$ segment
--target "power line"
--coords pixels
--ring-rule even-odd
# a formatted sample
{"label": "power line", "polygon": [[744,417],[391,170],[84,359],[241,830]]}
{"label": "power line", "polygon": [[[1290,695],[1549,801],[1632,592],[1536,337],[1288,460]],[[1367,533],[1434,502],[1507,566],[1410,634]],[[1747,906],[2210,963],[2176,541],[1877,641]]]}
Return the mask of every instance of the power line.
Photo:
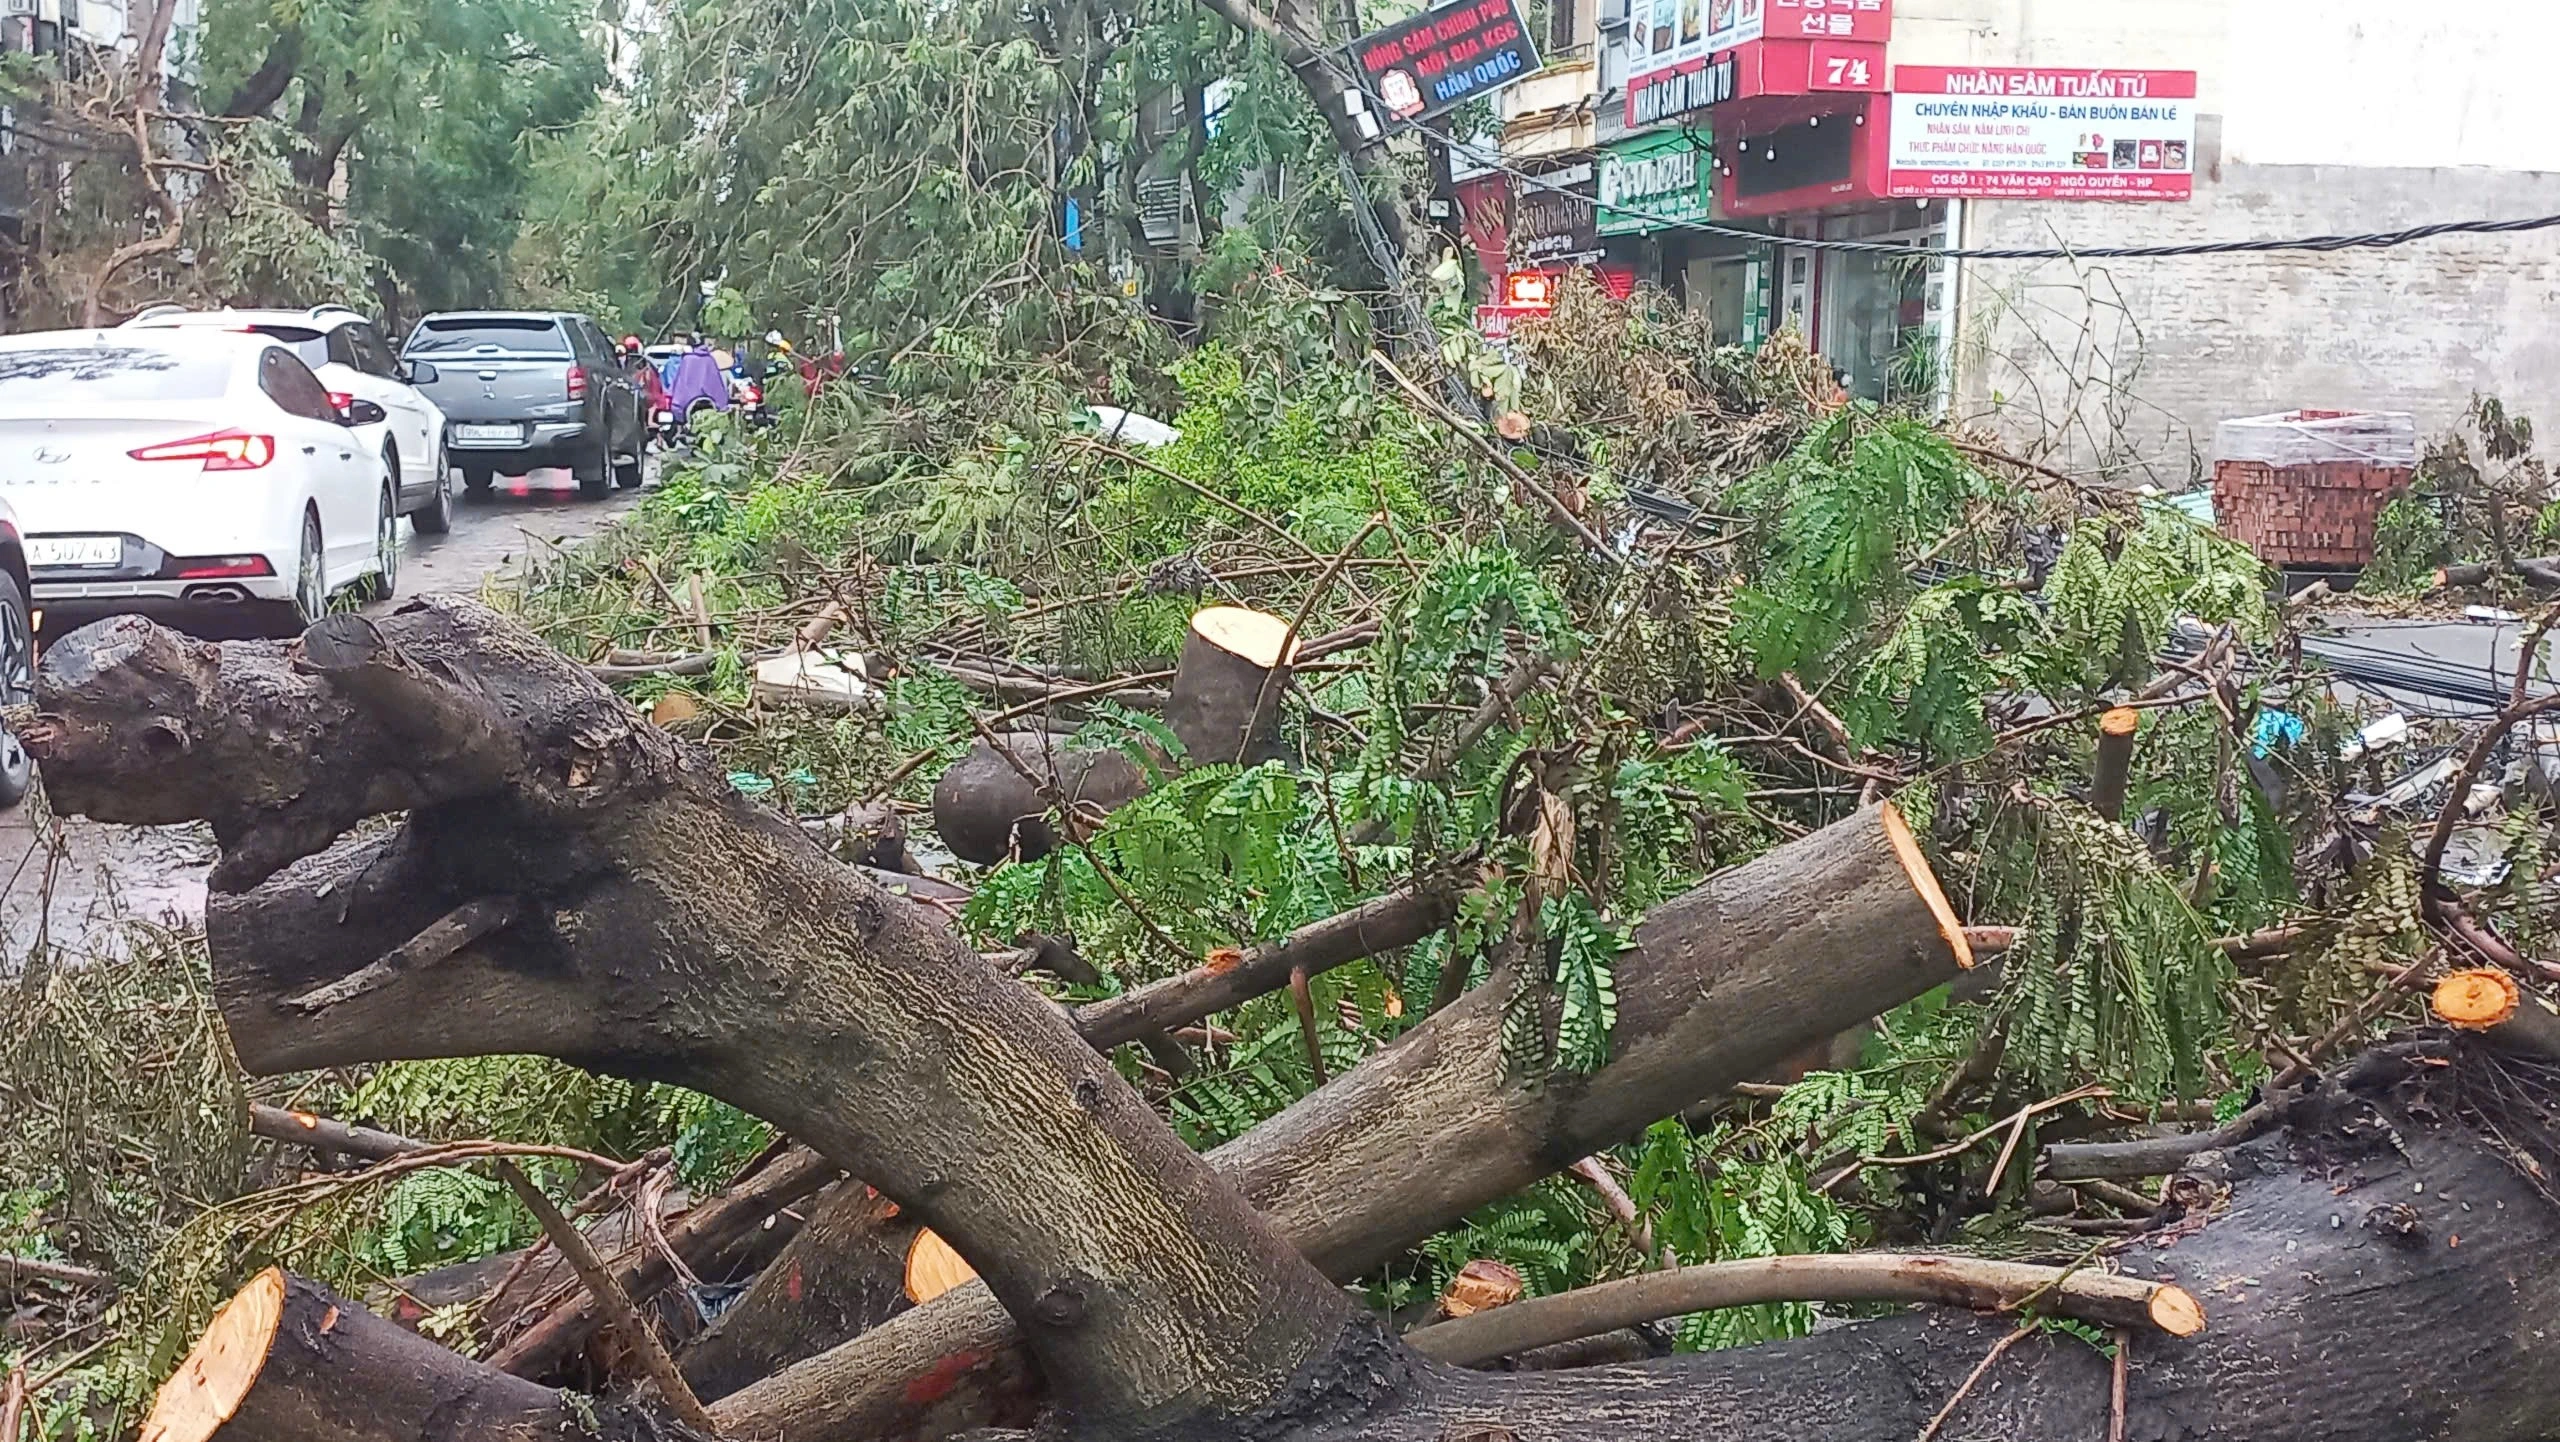
{"label": "power line", "polygon": [[[1613,204],[1611,211],[1666,229],[1736,238],[1793,249],[1950,260],[2053,260],[2148,259],[2289,252],[2329,253],[2389,249],[2456,234],[2498,235],[2560,229],[2560,214],[2501,220],[2467,220],[2438,222],[2392,231],[2285,238],[2138,246],[2056,247],[1926,247],[1874,241],[1804,239]],[[1294,37],[1314,61],[1387,114],[1383,101],[1370,87],[1365,72],[1343,65],[1332,46],[1310,38],[1280,17],[1269,16],[1275,27]],[[1496,158],[1484,163],[1487,169],[1538,189],[1591,200],[1574,190]],[[1401,126],[1447,147],[1478,154],[1474,146],[1437,127],[1408,120]],[[1712,146],[1701,151],[1712,162]]]}

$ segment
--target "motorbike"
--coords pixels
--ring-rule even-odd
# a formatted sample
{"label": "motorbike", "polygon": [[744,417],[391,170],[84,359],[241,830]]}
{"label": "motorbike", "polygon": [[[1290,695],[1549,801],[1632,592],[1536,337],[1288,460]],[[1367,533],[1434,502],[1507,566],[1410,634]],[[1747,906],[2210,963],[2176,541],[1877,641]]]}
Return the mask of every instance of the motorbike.
{"label": "motorbike", "polygon": [[731,411],[734,402],[728,378],[707,346],[685,350],[668,369],[666,382],[667,402],[658,419],[668,445],[680,444],[700,414]]}
{"label": "motorbike", "polygon": [[775,424],[776,418],[766,405],[763,385],[760,381],[741,377],[734,381],[732,411],[747,427],[766,428]]}

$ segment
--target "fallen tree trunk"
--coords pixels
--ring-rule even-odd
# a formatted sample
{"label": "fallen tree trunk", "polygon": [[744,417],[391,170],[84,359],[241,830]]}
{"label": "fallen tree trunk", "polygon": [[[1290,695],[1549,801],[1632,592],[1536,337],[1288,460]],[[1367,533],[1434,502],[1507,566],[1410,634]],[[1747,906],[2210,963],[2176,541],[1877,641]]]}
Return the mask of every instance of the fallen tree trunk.
{"label": "fallen tree trunk", "polygon": [[2134,1327],[2182,1337],[2204,1330],[2205,1312],[2194,1297],[2175,1285],[2086,1268],[2076,1270],[1966,1257],[1885,1253],[1764,1257],[1654,1272],[1456,1318],[1405,1335],[1406,1344],[1434,1359],[1469,1368],[1515,1354],[1688,1313],[1777,1302],[1934,1303],[1989,1313],[2039,1313],[2068,1317],[2108,1327]]}
{"label": "fallen tree trunk", "polygon": [[[39,679],[40,717],[24,731],[58,807],[105,820],[207,819],[223,848],[206,914],[216,1000],[242,1064],[259,1074],[409,1058],[530,1051],[622,1076],[684,1084],[767,1118],[892,1197],[968,1256],[1028,1334],[1070,1430],[1117,1437],[1268,1434],[1301,1372],[1356,1377],[1387,1340],[1167,1127],[1051,1005],[821,851],[798,827],[737,795],[705,754],[644,721],[599,682],[509,621],[470,602],[430,598],[380,620],[334,615],[293,643],[198,643],[132,616],[84,627],[48,649]],[[403,948],[463,906],[505,898],[518,919],[430,957]],[[407,811],[392,835],[338,841],[369,816]],[[391,962],[360,990],[329,991],[370,959]]]}
{"label": "fallen tree trunk", "polygon": [[[2496,563],[2461,563],[2438,569],[2434,575],[2434,590],[2487,586],[2501,571]],[[2513,574],[2536,590],[2545,592],[2560,590],[2560,556],[2548,557],[2516,557],[2513,562]]]}
{"label": "fallen tree trunk", "polygon": [[[2035,1334],[2010,1318],[1918,1312],[1829,1328],[1790,1342],[1565,1372],[1471,1373],[1391,1350],[1372,1369],[1400,1404],[1359,1413],[1309,1408],[1284,1435],[1296,1442],[1590,1442],[1594,1437],[1649,1442],[1909,1442],[1914,1436],[2143,1439],[2152,1442],[2511,1442],[2543,1436],[2560,1408],[2560,1376],[2532,1340],[2560,1319],[2560,1217],[2545,1180],[2560,1166],[2560,1118],[2545,1105],[2560,1071],[2446,1040],[2372,1054],[2291,1111],[2283,1129],[2226,1153],[2212,1172],[2186,1178],[2193,1210],[2144,1238],[2121,1259],[2149,1280],[2210,1301],[2211,1323],[2188,1337],[2133,1334],[2119,1374],[2104,1353],[2067,1334]],[[217,1427],[177,1424],[221,1410],[187,1402],[228,1376],[241,1442],[318,1442],[318,1438],[531,1442],[517,1418],[557,1421],[560,1397],[457,1358],[414,1353],[429,1345],[345,1307],[334,1326],[347,1340],[330,1352],[311,1345],[326,1294],[296,1286],[301,1330],[218,1324],[172,1383],[143,1434],[145,1442],[200,1442]],[[965,1378],[985,1359],[960,1348],[922,1392]],[[433,1411],[460,1395],[491,1422],[459,1428]],[[608,1438],[633,1435],[619,1414],[599,1420]],[[722,1422],[732,1442],[812,1432],[747,1433]],[[245,1355],[264,1365],[223,1369],[204,1362]],[[2459,1382],[2413,1377],[2413,1369],[2450,1369]],[[329,1432],[309,1420],[332,1404]],[[461,1377],[494,1391],[456,1389]],[[2517,1153],[2512,1137],[2540,1138]]]}
{"label": "fallen tree trunk", "polygon": [[[1608,1064],[1592,1075],[1527,1078],[1506,1074],[1501,1037],[1507,998],[1502,988],[1477,988],[1371,1059],[1214,1153],[1210,1160],[1328,1275],[1349,1280],[1489,1203],[1633,1135],[1652,1122],[1761,1074],[1784,1057],[1959,976],[1972,957],[1963,932],[1897,812],[1880,805],[1723,873],[1647,915],[1615,969],[1620,1005]],[[982,1287],[965,1287],[725,1399],[711,1409],[726,1433],[822,1442],[902,1434],[921,1424],[906,1388],[926,1377],[938,1417],[963,1416],[970,1386],[1011,1375],[1000,1359],[1011,1345],[1006,1313]]]}

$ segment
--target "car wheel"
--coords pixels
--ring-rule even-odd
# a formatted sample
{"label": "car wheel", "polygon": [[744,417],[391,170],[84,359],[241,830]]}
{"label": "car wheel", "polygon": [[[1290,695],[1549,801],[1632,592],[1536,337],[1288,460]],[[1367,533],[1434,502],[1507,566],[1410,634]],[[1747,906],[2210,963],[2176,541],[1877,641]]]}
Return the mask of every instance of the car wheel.
{"label": "car wheel", "polygon": [[[33,672],[35,653],[28,602],[13,576],[0,571],[0,705],[28,705],[34,699]],[[32,758],[12,731],[0,727],[0,808],[13,807],[24,799],[31,787],[35,768]]]}
{"label": "car wheel", "polygon": [[462,469],[466,489],[472,496],[486,498],[493,489],[496,474],[493,466],[486,464],[474,464],[466,463]]}
{"label": "car wheel", "polygon": [[324,618],[329,612],[329,595],[323,558],[323,544],[320,523],[315,513],[306,511],[296,568],[292,605],[295,621],[304,629]]}
{"label": "car wheel", "polygon": [[610,474],[612,463],[609,438],[600,438],[592,454],[576,459],[572,468],[581,496],[590,499],[599,499],[609,494],[611,487]]}
{"label": "car wheel", "polygon": [[368,598],[376,600],[388,599],[395,594],[400,558],[399,519],[396,489],[387,484],[379,499],[376,533],[377,571],[363,587]]}
{"label": "car wheel", "polygon": [[413,524],[421,534],[446,535],[451,529],[454,511],[450,459],[440,444],[437,449],[433,471],[433,490],[429,504],[411,515]]}

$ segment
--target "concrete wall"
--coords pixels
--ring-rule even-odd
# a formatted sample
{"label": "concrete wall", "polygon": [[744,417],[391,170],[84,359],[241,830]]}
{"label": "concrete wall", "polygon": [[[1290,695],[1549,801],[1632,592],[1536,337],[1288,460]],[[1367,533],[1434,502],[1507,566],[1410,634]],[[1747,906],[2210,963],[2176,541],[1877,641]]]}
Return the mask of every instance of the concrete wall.
{"label": "concrete wall", "polygon": [[[1968,202],[1965,242],[1999,246],[2145,244],[2393,230],[2440,220],[2560,214],[2560,92],[2541,63],[2560,43],[2560,4],[2410,5],[2404,0],[1901,0],[1892,55],[1896,62],[2197,69],[2201,91],[2195,199],[2183,204]],[[2052,450],[2075,466],[2174,489],[2209,471],[2217,420],[2302,405],[2413,410],[2424,434],[2448,429],[2474,392],[2488,392],[2560,426],[2560,231],[2503,237],[2456,237],[2385,251],[2067,263],[1967,262],[1955,350],[1957,414],[1993,422],[2018,446]]]}

